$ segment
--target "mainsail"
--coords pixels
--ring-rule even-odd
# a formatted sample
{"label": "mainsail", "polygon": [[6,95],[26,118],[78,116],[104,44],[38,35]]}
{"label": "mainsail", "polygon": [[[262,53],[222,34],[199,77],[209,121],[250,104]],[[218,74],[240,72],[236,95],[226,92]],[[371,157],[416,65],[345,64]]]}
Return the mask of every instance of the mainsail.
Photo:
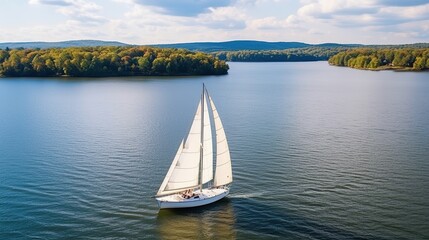
{"label": "mainsail", "polygon": [[190,130],[186,141],[180,145],[175,157],[165,178],[158,191],[157,195],[163,195],[182,191],[186,189],[198,186],[199,182],[200,153],[201,144],[200,136],[201,138],[201,101],[200,101]]}

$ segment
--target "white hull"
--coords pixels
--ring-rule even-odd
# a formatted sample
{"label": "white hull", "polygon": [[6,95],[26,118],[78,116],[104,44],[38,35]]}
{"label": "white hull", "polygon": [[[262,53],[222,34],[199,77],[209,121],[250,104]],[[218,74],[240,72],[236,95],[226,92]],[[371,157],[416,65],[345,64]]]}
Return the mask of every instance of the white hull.
{"label": "white hull", "polygon": [[188,208],[201,206],[209,204],[217,201],[227,196],[229,192],[229,188],[215,188],[211,189],[202,189],[202,193],[199,190],[194,192],[197,197],[187,199],[183,197],[181,193],[174,194],[160,197],[156,197],[160,209],[173,208]]}

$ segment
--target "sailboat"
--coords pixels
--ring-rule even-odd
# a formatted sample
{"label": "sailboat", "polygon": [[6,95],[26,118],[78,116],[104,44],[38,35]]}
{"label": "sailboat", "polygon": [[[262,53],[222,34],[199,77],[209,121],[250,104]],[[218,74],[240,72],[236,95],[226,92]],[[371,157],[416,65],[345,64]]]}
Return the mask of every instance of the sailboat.
{"label": "sailboat", "polygon": [[[230,187],[233,180],[232,173],[231,158],[225,132],[220,118],[213,101],[203,83],[203,88],[200,100],[189,132],[186,138],[182,140],[176,154],[168,171],[155,197],[160,208],[185,208],[202,206],[212,203],[221,199],[229,194]],[[215,170],[213,174],[214,162],[213,137],[215,139],[216,155]],[[212,135],[212,121],[214,124],[215,136]]]}

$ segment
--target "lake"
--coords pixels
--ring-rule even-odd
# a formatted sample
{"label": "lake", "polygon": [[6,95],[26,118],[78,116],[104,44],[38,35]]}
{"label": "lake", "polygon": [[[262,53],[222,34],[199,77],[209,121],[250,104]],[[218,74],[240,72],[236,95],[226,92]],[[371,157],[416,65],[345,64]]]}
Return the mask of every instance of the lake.
{"label": "lake", "polygon": [[[366,71],[329,66],[325,61],[304,63],[230,63],[230,73],[224,76],[111,78],[87,79],[0,78],[0,239],[98,239],[102,238],[159,239],[197,238],[206,239],[429,239],[429,72]],[[234,178],[230,195],[225,199],[206,207],[176,211],[166,210],[159,211],[154,197],[167,171],[181,140],[187,134],[201,94],[202,83],[206,84],[222,118],[230,146]]]}

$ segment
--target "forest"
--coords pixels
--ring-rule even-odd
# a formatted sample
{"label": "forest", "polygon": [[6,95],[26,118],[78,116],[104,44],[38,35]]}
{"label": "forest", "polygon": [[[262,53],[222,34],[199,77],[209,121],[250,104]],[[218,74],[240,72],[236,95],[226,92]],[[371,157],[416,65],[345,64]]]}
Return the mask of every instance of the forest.
{"label": "forest", "polygon": [[229,67],[226,62],[208,54],[180,49],[157,48],[140,46],[136,47],[112,46],[110,47],[81,47],[38,49],[8,49],[0,50],[0,76],[7,76],[20,77],[37,76],[41,77],[60,76],[85,77],[128,76],[195,75],[218,75],[227,74]]}
{"label": "forest", "polygon": [[340,52],[329,59],[329,64],[337,66],[344,66],[361,69],[380,70],[385,69],[408,70],[413,70],[417,71],[429,69],[429,48],[423,48],[419,49],[411,48],[396,49],[388,48],[384,49],[364,48],[359,48]]}
{"label": "forest", "polygon": [[0,49],[0,76],[26,77],[31,76],[47,77],[55,76],[90,77],[125,76],[199,75],[218,75],[227,74],[229,67],[225,61],[250,62],[282,62],[305,61],[328,61],[330,65],[353,67],[351,68],[378,70],[386,69],[407,70],[422,70],[429,69],[429,49],[427,45],[415,45],[409,46],[383,47],[379,46],[367,47],[346,47],[342,46],[294,48],[282,50],[257,50],[221,51],[210,53],[195,52],[183,49],[149,47],[145,46],[112,46],[55,48],[41,49]]}
{"label": "forest", "polygon": [[221,60],[236,62],[286,62],[309,61],[326,61],[332,56],[336,54],[349,48],[344,47],[307,47],[305,48],[294,48],[282,50],[253,50],[231,51],[222,51],[211,53],[216,57],[217,57]]}

